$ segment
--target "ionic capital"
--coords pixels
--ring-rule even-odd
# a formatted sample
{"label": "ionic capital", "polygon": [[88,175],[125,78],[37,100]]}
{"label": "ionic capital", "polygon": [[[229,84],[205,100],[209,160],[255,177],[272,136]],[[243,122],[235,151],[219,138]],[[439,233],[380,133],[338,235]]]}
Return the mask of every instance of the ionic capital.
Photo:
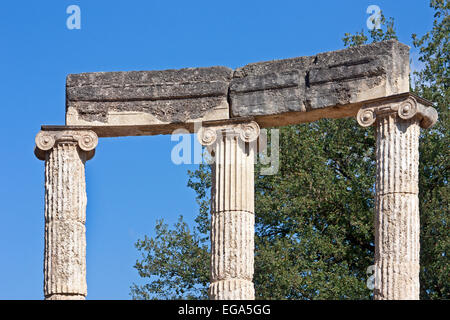
{"label": "ionic capital", "polygon": [[209,146],[213,145],[216,141],[218,136],[224,135],[227,136],[239,136],[243,142],[251,142],[256,140],[259,136],[260,132],[260,128],[258,124],[254,121],[243,123],[233,123],[227,124],[206,126],[202,126],[197,133],[197,137],[199,142],[204,146]]}
{"label": "ionic capital", "polygon": [[418,97],[412,94],[404,94],[391,97],[378,101],[366,104],[359,110],[356,117],[357,121],[361,126],[366,127],[373,125],[376,121],[376,118],[388,114],[396,114],[398,118],[406,120],[416,117],[419,121],[420,126],[425,129],[431,127],[436,123],[438,116],[437,112],[427,100]]}
{"label": "ionic capital", "polygon": [[37,158],[41,160],[45,160],[45,154],[51,150],[54,146],[60,143],[70,143],[75,144],[83,151],[87,153],[87,160],[91,159],[94,155],[96,147],[98,143],[98,138],[97,134],[93,131],[89,130],[72,130],[41,130],[37,135],[35,139],[36,146],[35,149],[35,154]]}

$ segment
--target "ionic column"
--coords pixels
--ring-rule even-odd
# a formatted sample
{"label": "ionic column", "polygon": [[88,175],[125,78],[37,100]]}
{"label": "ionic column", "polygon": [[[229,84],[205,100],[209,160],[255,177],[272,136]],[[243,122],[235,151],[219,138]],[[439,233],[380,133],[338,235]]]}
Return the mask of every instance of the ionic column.
{"label": "ionic column", "polygon": [[437,113],[434,108],[425,106],[426,101],[412,95],[406,95],[401,98],[387,99],[381,102],[365,105],[359,111],[357,117],[358,123],[363,126],[375,125],[376,137],[376,154],[375,237],[375,277],[374,298],[378,300],[414,300],[419,299],[419,256],[420,246],[419,237],[420,231],[418,189],[419,139],[420,127],[425,128],[431,127],[437,121]]}
{"label": "ionic column", "polygon": [[242,124],[231,124],[219,127],[204,127],[200,129],[198,136],[201,143],[208,147],[215,160],[212,166],[211,209],[211,266],[209,296],[213,300],[226,300],[233,299],[250,300],[254,299],[254,286],[252,281],[254,269],[254,168],[255,147],[249,144],[256,141],[260,131],[256,121]]}
{"label": "ionic column", "polygon": [[45,160],[45,238],[44,261],[44,295],[47,300],[83,300],[87,294],[86,275],[86,242],[85,231],[86,209],[85,162],[93,157],[98,140],[97,135],[92,131],[62,130],[40,131],[36,137],[35,155],[41,160]]}

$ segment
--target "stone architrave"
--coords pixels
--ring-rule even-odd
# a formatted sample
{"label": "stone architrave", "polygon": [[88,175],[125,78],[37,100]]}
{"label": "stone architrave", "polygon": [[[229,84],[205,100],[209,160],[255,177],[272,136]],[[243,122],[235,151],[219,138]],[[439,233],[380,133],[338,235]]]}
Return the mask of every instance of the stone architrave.
{"label": "stone architrave", "polygon": [[98,140],[97,136],[93,131],[85,130],[58,130],[54,131],[40,131],[37,135],[35,153],[40,160],[45,160],[45,238],[44,261],[44,297],[49,300],[83,300],[87,294],[86,273],[86,241],[85,232],[86,206],[87,202],[85,180],[85,162],[93,157]]}
{"label": "stone architrave", "polygon": [[175,70],[151,71],[97,72],[68,75],[66,83],[66,126],[92,126],[99,137],[169,134],[179,127],[191,132],[195,131],[194,122],[219,121],[252,117],[262,128],[309,122],[324,118],[353,117],[367,100],[382,99],[388,96],[409,92],[409,47],[395,40],[380,42],[307,56],[252,63],[234,70],[224,67],[191,68]]}
{"label": "stone architrave", "polygon": [[375,207],[375,286],[374,294],[376,300],[407,300],[419,299],[419,255],[420,247],[419,236],[420,232],[418,188],[419,141],[420,127],[429,129],[437,120],[437,112],[426,101],[412,95],[401,98],[389,99],[381,102],[364,105],[357,114],[357,120],[360,125],[365,127],[375,125],[376,137],[376,184]]}
{"label": "stone architrave", "polygon": [[200,128],[198,138],[201,144],[208,147],[214,159],[212,166],[211,211],[211,264],[209,296],[213,300],[228,300],[232,299],[247,300],[254,300],[254,286],[252,281],[254,269],[254,164],[255,150],[253,142],[258,138],[260,130],[257,122],[248,122],[244,123]]}
{"label": "stone architrave", "polygon": [[[152,132],[169,134],[179,126],[192,125],[194,122],[229,119],[229,106],[227,100],[228,89],[233,73],[232,69],[225,67],[209,67],[205,68],[187,68],[176,70],[113,72],[102,72],[75,74],[68,75],[66,85],[67,104],[66,109],[66,125],[90,125],[100,128],[99,137],[104,132],[107,136],[124,135],[146,135],[145,125],[151,125]],[[105,126],[109,126],[108,130],[100,130]]]}

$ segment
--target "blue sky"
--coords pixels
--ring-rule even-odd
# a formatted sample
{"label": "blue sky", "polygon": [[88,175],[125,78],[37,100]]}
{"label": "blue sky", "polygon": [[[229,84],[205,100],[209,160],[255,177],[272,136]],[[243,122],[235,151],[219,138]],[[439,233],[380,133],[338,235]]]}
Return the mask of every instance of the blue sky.
{"label": "blue sky", "polygon": [[[220,65],[235,68],[251,62],[308,55],[342,48],[343,33],[366,30],[367,6],[377,4],[387,17],[394,17],[399,41],[412,46],[411,33],[421,35],[432,27],[432,12],[427,1],[405,0],[279,1],[158,1],[150,0],[106,1],[92,0],[26,1],[1,1],[0,8],[0,106],[1,110],[0,137],[0,299],[43,299],[44,191],[44,163],[33,156],[34,138],[42,124],[64,124],[65,110],[65,78],[68,73],[108,71],[148,70]],[[88,299],[130,299],[129,288],[133,282],[142,283],[133,267],[138,254],[133,244],[145,234],[152,235],[156,219],[163,218],[172,225],[181,213],[191,224],[198,211],[194,192],[186,186],[188,169],[195,169],[194,165],[174,165],[170,158],[171,150],[177,143],[170,140],[170,136],[105,138],[100,140],[94,159],[87,163],[87,265]],[[66,8],[73,3],[81,8],[81,30],[69,30],[66,26]]]}

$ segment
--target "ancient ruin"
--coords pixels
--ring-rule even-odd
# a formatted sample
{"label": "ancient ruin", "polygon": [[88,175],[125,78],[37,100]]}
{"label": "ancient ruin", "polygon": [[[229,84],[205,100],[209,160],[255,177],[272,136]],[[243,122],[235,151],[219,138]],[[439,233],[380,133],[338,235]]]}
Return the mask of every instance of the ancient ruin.
{"label": "ancient ruin", "polygon": [[254,299],[253,271],[254,247],[254,151],[247,145],[257,139],[261,128],[273,127],[314,121],[323,118],[355,117],[361,126],[376,126],[376,156],[377,162],[375,206],[375,264],[377,273],[375,299],[419,299],[419,264],[418,143],[420,128],[430,128],[437,120],[437,113],[430,102],[409,93],[409,47],[393,40],[304,57],[255,63],[233,70],[225,67],[191,68],[178,70],[86,73],[68,75],[66,90],[66,124],[59,126],[43,126],[36,138],[35,156],[45,161],[45,223],[44,294],[46,299],[84,299],[87,293],[86,278],[86,247],[85,226],[86,212],[85,163],[94,156],[99,137],[108,137],[171,134],[175,128],[184,128],[194,134],[196,122],[202,124],[197,139],[215,153],[216,162],[212,166],[213,180],[211,200],[211,282],[209,292],[211,299]]}

